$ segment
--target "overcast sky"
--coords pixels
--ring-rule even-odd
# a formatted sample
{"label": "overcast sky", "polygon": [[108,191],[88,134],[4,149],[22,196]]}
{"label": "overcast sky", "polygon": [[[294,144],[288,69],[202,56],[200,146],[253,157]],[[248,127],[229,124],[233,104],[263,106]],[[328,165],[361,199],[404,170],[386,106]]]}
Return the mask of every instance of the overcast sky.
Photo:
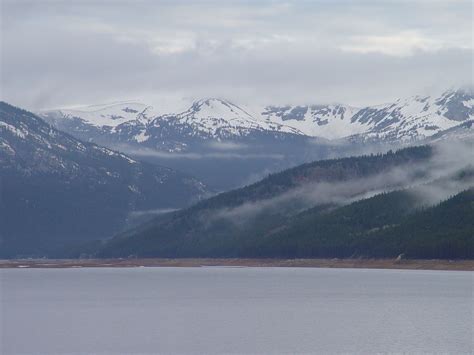
{"label": "overcast sky", "polygon": [[422,94],[453,86],[473,85],[473,6],[471,0],[325,1],[235,1],[213,0],[206,1],[90,0],[79,1],[1,0],[1,99],[29,109],[38,109],[130,99],[152,103],[160,97],[218,97],[231,99],[239,103],[315,103],[342,102],[358,106],[380,103],[416,93]]}

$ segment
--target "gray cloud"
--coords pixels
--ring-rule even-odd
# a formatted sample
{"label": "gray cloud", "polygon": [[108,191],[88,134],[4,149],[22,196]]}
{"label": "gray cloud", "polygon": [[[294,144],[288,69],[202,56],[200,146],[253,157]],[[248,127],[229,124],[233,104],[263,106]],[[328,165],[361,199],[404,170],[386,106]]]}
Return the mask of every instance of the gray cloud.
{"label": "gray cloud", "polygon": [[472,82],[472,1],[327,1],[201,1],[99,1],[2,0],[2,50],[1,75],[2,99],[33,109],[128,99],[139,99],[150,102],[161,94],[192,97],[219,96],[246,102],[258,101],[281,103],[326,102],[341,101],[356,105],[380,103],[398,97]]}
{"label": "gray cloud", "polygon": [[117,146],[116,149],[123,151],[130,155],[138,157],[153,157],[167,159],[189,159],[193,160],[200,159],[241,159],[245,160],[250,159],[272,159],[279,160],[284,159],[285,155],[281,154],[238,153],[231,151],[237,149],[237,146],[230,148],[230,146],[222,145],[218,147],[214,144],[209,146],[219,151],[214,151],[198,153],[172,153],[160,151],[152,149],[142,148],[137,149],[132,147],[124,146]]}
{"label": "gray cloud", "polygon": [[133,218],[141,217],[146,216],[160,215],[173,212],[178,210],[175,208],[161,208],[163,209],[158,209],[144,210],[134,211],[130,212],[130,217]]}
{"label": "gray cloud", "polygon": [[230,151],[241,150],[246,148],[248,147],[244,144],[238,143],[230,141],[212,141],[208,143],[209,148],[222,151]]}

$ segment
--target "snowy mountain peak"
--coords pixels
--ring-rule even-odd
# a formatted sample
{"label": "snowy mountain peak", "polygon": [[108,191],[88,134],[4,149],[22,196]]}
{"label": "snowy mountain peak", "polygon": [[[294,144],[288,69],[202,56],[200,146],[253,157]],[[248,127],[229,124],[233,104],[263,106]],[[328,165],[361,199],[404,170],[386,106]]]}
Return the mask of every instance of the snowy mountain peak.
{"label": "snowy mountain peak", "polygon": [[350,106],[337,104],[331,105],[289,106],[291,105],[281,106],[268,106],[263,109],[261,115],[270,121],[275,122],[293,127],[304,133],[306,135],[314,137],[321,137],[330,139],[339,138],[353,134],[365,132],[369,128],[356,124],[351,124],[350,119],[359,109]]}
{"label": "snowy mountain peak", "polygon": [[459,89],[457,90],[450,90],[443,93],[440,97],[435,100],[435,104],[440,107],[440,111],[442,111],[444,116],[449,119],[460,122],[472,118],[474,115],[474,94],[473,90],[469,90],[465,89],[463,90]]}
{"label": "snowy mountain peak", "polygon": [[120,144],[124,143],[143,144],[171,151],[187,149],[189,139],[234,139],[264,132],[271,135],[292,134],[307,137],[318,137],[328,139],[339,139],[353,137],[364,140],[389,141],[412,141],[426,138],[466,121],[474,119],[474,96],[471,90],[449,90],[437,95],[427,96],[419,95],[397,100],[391,103],[360,108],[342,104],[319,105],[272,105],[247,107],[219,98],[206,98],[195,101],[186,108],[180,107],[163,106],[158,110],[151,106],[138,102],[124,102],[84,108],[68,109],[43,113],[42,116],[55,126],[83,139],[101,141],[103,137]]}
{"label": "snowy mountain peak", "polygon": [[449,90],[439,95],[431,96],[414,96],[404,99],[399,99],[393,103],[361,109],[357,114],[352,117],[352,122],[359,122],[368,124],[372,128],[364,134],[365,139],[375,140],[408,141],[418,140],[426,138],[445,130],[452,128],[460,123],[474,118],[474,95],[468,91],[462,90]]}
{"label": "snowy mountain peak", "polygon": [[234,137],[239,137],[246,136],[254,132],[268,132],[289,133],[303,135],[303,133],[293,127],[264,119],[260,114],[253,115],[247,110],[227,100],[215,98],[206,98],[194,102],[186,111],[176,114],[172,114],[164,115],[155,119],[153,123],[161,125],[164,120],[169,124],[176,127],[180,126],[182,127],[186,126],[194,132],[193,136],[200,135],[206,138],[227,139]]}
{"label": "snowy mountain peak", "polygon": [[255,118],[243,109],[229,101],[221,99],[215,98],[208,98],[195,101],[189,109],[182,114],[183,115],[191,114],[197,118],[207,118],[212,117],[226,119],[230,120],[238,118],[243,118],[253,120],[255,120]]}
{"label": "snowy mountain peak", "polygon": [[83,107],[63,109],[48,111],[39,113],[47,119],[49,115],[51,118],[74,119],[79,119],[90,125],[98,127],[115,127],[128,121],[148,122],[155,114],[153,111],[153,107],[139,102],[121,102],[117,103],[101,105],[96,105]]}

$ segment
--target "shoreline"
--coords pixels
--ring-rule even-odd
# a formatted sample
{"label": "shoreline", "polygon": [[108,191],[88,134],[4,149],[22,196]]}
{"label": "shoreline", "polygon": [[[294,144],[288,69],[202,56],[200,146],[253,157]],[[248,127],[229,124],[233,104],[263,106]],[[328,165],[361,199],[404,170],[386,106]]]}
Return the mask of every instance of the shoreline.
{"label": "shoreline", "polygon": [[398,261],[394,259],[259,259],[237,258],[139,258],[135,259],[8,259],[0,260],[0,269],[11,268],[84,268],[119,267],[234,267],[291,267],[314,268],[351,268],[384,269],[429,270],[443,270],[474,271],[474,260],[442,260],[406,259]]}

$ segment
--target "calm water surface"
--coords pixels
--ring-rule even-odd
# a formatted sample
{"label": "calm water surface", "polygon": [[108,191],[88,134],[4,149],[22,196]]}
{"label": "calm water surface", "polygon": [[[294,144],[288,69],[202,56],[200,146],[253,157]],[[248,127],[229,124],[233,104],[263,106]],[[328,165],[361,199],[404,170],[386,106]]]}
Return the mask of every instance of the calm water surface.
{"label": "calm water surface", "polygon": [[0,271],[0,354],[152,354],[279,353],[434,353],[474,353],[473,336],[473,273],[467,272],[341,269],[263,268],[207,268],[14,269]]}

